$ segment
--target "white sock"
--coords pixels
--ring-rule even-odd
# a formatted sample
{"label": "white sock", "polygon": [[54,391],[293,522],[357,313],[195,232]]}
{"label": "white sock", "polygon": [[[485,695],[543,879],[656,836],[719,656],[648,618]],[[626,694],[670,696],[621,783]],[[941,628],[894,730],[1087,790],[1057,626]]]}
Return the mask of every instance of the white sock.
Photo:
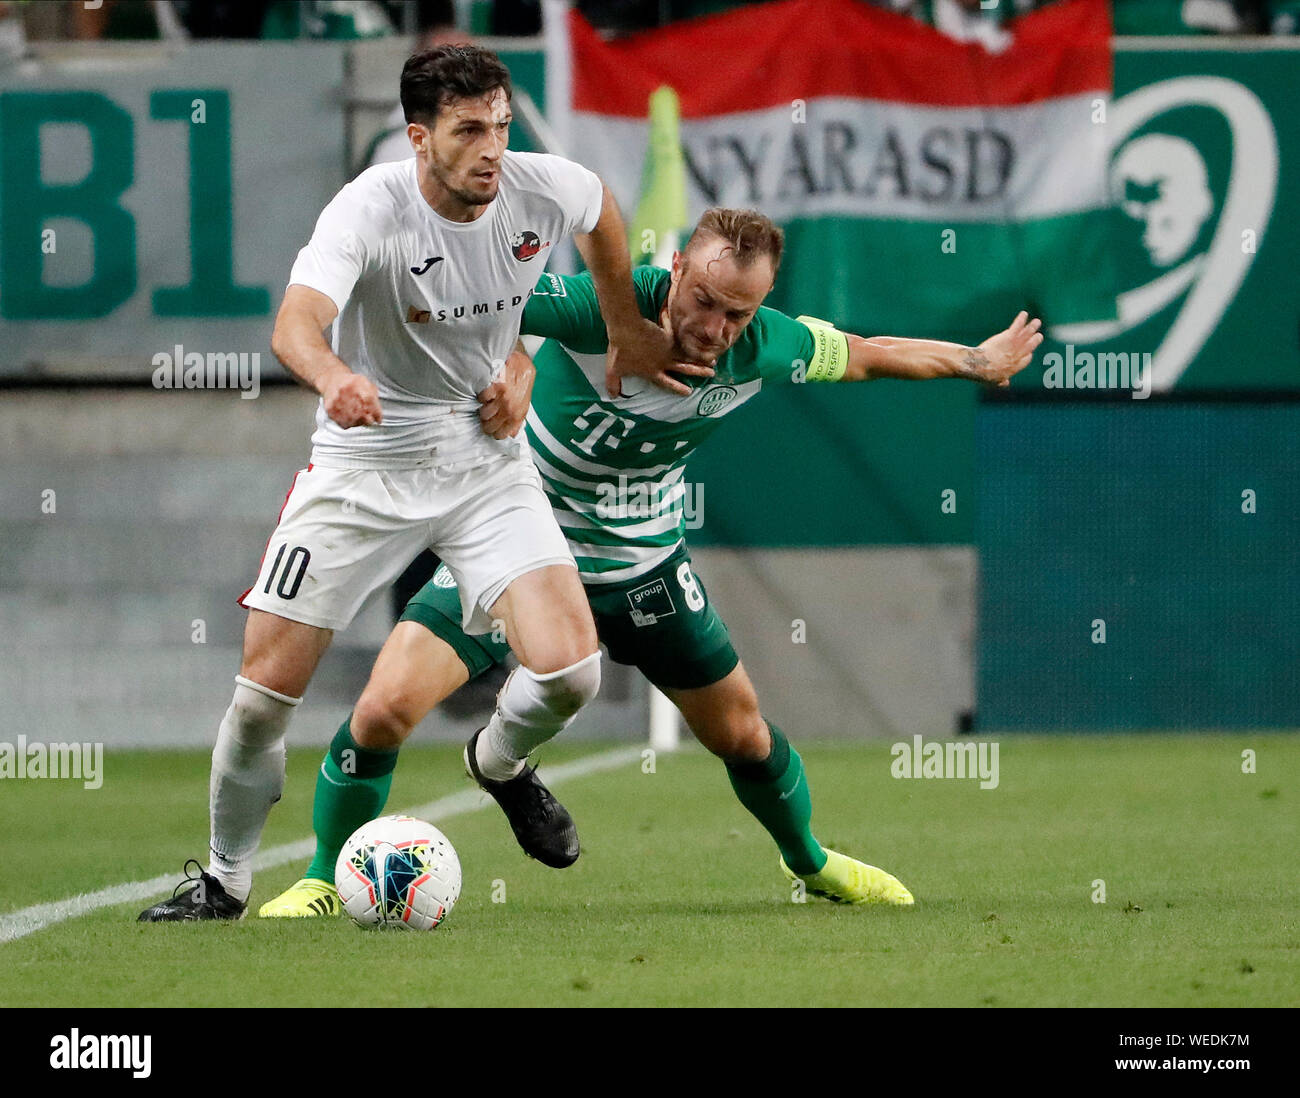
{"label": "white sock", "polygon": [[285,732],[291,714],[303,699],[288,697],[237,675],[233,700],[221,724],[213,752],[210,783],[211,858],[207,872],[218,880],[231,896],[245,903],[251,890],[253,856],[270,809],[282,794],[285,775]]}
{"label": "white sock", "polygon": [[498,696],[496,710],[482,734],[477,738],[475,757],[480,772],[491,781],[509,780],[522,770],[526,758],[534,749],[557,735],[598,692],[600,681],[600,653],[596,652],[573,665],[555,672],[539,675],[522,666],[513,670]]}

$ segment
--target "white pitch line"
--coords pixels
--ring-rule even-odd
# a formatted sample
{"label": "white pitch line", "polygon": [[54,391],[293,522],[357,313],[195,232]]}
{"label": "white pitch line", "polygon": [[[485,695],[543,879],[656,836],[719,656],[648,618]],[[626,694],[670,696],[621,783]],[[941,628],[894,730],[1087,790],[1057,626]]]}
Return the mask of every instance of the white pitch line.
{"label": "white pitch line", "polygon": [[[60,900],[39,904],[0,916],[0,944],[16,940],[60,922],[85,915],[102,908],[149,899],[175,886],[178,877],[173,873],[141,881],[129,882]],[[546,768],[545,774],[548,787],[579,777],[619,767],[641,757],[642,747],[615,749]],[[433,822],[474,811],[490,802],[487,793],[474,789],[451,794],[410,810],[406,814]],[[254,858],[254,870],[265,870],[310,857],[316,848],[314,836],[265,850]]]}

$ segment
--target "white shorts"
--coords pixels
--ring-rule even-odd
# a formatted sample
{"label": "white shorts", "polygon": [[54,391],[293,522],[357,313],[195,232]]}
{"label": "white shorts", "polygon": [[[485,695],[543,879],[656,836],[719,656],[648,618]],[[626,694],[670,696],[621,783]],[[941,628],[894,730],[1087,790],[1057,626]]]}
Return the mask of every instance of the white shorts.
{"label": "white shorts", "polygon": [[344,630],[371,592],[394,581],[420,552],[429,547],[443,560],[459,586],[465,632],[480,635],[492,630],[491,608],[517,576],[554,563],[577,567],[543,492],[538,472],[526,455],[505,457],[449,472],[429,468],[389,471],[338,469],[310,465],[295,476],[275,530],[266,547],[256,583],[239,598],[240,605],[325,629]]}

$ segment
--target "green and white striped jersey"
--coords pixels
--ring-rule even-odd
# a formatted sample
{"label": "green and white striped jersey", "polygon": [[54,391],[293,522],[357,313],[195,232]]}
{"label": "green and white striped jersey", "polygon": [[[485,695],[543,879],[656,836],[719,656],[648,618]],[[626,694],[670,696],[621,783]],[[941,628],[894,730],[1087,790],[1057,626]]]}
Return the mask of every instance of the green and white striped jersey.
{"label": "green and white striped jersey", "polygon": [[[552,507],[586,584],[623,583],[654,569],[676,550],[688,527],[698,526],[703,489],[685,481],[686,460],[726,416],[757,394],[764,383],[791,383],[814,353],[814,337],[804,323],[762,306],[735,345],[717,361],[713,379],[687,379],[694,392],[680,397],[640,379],[623,379],[623,398],[610,398],[605,391],[606,331],[589,274],[569,277],[547,274],[538,282],[522,316],[522,333],[548,337],[535,356],[537,375],[525,430]],[[669,271],[643,265],[632,272],[641,314],[656,320],[669,289]]]}

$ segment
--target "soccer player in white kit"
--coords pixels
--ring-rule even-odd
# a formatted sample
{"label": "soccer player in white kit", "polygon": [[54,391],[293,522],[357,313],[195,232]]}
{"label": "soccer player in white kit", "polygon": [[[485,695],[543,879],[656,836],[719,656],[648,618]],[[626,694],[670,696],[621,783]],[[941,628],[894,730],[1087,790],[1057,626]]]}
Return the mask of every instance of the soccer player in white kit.
{"label": "soccer player in white kit", "polygon": [[601,675],[596,632],[573,559],[543,493],[524,435],[499,429],[513,390],[509,365],[524,305],[551,250],[571,232],[592,274],[609,324],[611,389],[621,373],[635,373],[679,392],[687,389],[666,370],[705,375],[712,372],[672,363],[668,337],[641,316],[634,294],[624,224],[608,191],[591,171],[557,156],[508,152],[510,77],[494,53],[471,46],[439,46],[410,57],[402,71],[401,96],[415,157],[365,170],[328,204],[296,261],[275,326],[271,348],[290,371],[320,393],[310,464],[295,477],[254,584],[239,601],[249,610],[241,670],[213,752],[210,785],[211,861],[168,899],[142,912],[141,921],[241,918],[251,889],[251,864],[266,818],[284,787],[285,729],[335,631],[346,627],[368,594],[395,579],[426,546],[434,549],[458,581],[466,632],[487,633],[498,620],[521,665],[504,686],[492,719],[471,741],[474,777],[559,861],[577,857],[577,830],[524,761],[532,748],[556,734],[597,691]]}

